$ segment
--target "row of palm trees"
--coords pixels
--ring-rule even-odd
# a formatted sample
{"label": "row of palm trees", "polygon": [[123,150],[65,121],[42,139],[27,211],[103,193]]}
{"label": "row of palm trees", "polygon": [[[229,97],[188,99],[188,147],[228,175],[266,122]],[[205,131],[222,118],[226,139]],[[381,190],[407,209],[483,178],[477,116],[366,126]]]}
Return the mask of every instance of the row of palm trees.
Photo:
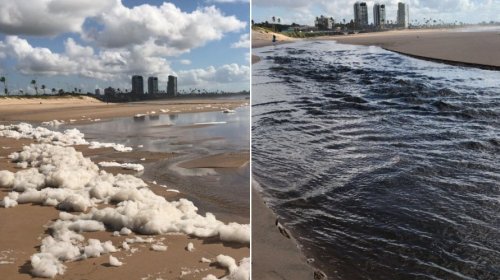
{"label": "row of palm trees", "polygon": [[[8,88],[7,85],[7,80],[5,76],[1,76],[0,78],[0,82],[3,84],[4,90],[4,94],[8,96],[9,94]],[[39,95],[38,89],[38,85],[36,80],[31,80],[30,84],[32,85],[35,90],[36,95]],[[43,83],[40,88],[43,92],[43,94],[46,94],[46,87]],[[52,94],[56,94],[57,92],[58,91],[54,88],[52,88],[51,91]],[[81,94],[81,89],[79,90],[76,88],[75,87],[75,92],[80,92]],[[24,94],[24,90],[20,90],[20,94]],[[59,90],[60,93],[63,90]]]}

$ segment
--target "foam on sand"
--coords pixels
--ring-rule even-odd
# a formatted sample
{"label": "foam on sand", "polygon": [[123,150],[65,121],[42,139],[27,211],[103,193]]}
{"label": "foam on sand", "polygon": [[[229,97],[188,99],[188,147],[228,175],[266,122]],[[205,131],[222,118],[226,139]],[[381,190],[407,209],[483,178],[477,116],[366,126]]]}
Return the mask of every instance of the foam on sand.
{"label": "foam on sand", "polygon": [[144,166],[140,164],[127,163],[109,162],[98,162],[99,166],[104,167],[119,167],[124,169],[133,170],[139,172],[143,171],[144,170]]}
{"label": "foam on sand", "polygon": [[112,266],[118,267],[123,265],[123,263],[119,261],[115,256],[114,258],[111,254],[109,257],[109,264]]}
{"label": "foam on sand", "polygon": [[201,280],[204,280],[249,280],[250,264],[250,258],[243,258],[239,263],[239,265],[237,265],[235,260],[232,257],[220,254],[216,258],[217,264],[227,269],[228,271],[228,275],[222,278],[218,278],[211,274],[208,275]]}
{"label": "foam on sand", "polygon": [[18,139],[31,139],[41,143],[48,143],[60,146],[83,145],[89,145],[89,148],[93,149],[102,148],[111,148],[121,152],[128,152],[132,151],[132,147],[127,147],[121,144],[111,143],[101,143],[96,141],[88,142],[84,139],[84,134],[77,129],[68,129],[63,132],[53,131],[43,127],[38,127],[34,128],[31,124],[25,123],[21,123],[13,125],[0,125],[0,137],[4,137]]}
{"label": "foam on sand", "polygon": [[[143,180],[134,176],[121,174],[115,175],[103,171],[93,162],[68,144],[85,141],[76,130],[56,138],[53,133],[26,125],[12,129],[5,129],[5,125],[0,127],[0,133],[17,136],[28,135],[34,139],[41,139],[42,144],[33,144],[23,147],[23,151],[13,153],[9,156],[14,162],[24,164],[29,168],[15,173],[8,171],[0,171],[0,185],[12,190],[1,202],[2,207],[16,207],[17,204],[30,203],[54,207],[75,213],[60,212],[59,218],[49,226],[50,234],[43,239],[40,251],[31,257],[33,276],[44,277],[52,277],[65,272],[64,262],[99,256],[118,251],[110,241],[102,242],[96,239],[90,239],[86,242],[81,232],[98,231],[120,231],[120,234],[128,235],[132,232],[151,235],[173,233],[182,233],[198,237],[218,237],[221,241],[249,243],[250,237],[249,225],[243,225],[235,223],[225,224],[210,213],[203,215],[198,214],[198,208],[189,200],[168,201],[163,197],[155,194]],[[124,249],[130,248],[127,243],[151,243],[154,239],[137,237],[121,244]],[[58,144],[48,144],[49,139]],[[51,134],[49,137],[42,136],[43,133]]]}
{"label": "foam on sand", "polygon": [[151,247],[152,250],[157,251],[165,251],[167,250],[167,246],[160,244],[153,244]]}

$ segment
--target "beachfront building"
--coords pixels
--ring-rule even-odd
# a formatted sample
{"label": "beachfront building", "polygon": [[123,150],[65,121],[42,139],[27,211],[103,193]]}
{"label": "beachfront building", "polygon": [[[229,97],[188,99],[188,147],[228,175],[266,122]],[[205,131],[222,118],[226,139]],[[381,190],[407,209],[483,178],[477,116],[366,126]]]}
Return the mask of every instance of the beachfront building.
{"label": "beachfront building", "polygon": [[375,27],[380,29],[384,28],[386,21],[386,16],[385,5],[376,3],[375,5],[374,3],[373,9],[374,23]]}
{"label": "beachfront building", "polygon": [[398,26],[406,28],[408,28],[409,22],[409,5],[405,3],[401,2],[399,2],[398,5],[397,20]]}
{"label": "beachfront building", "polygon": [[106,96],[113,95],[117,92],[116,91],[114,88],[110,87],[104,89],[104,93]]}
{"label": "beachfront building", "polygon": [[334,19],[331,17],[329,18],[322,15],[320,17],[316,17],[315,23],[315,27],[319,30],[332,30],[334,25]]}
{"label": "beachfront building", "polygon": [[148,80],[148,94],[157,94],[158,92],[158,78],[156,77],[149,77]]}
{"label": "beachfront building", "polygon": [[176,96],[177,94],[177,77],[170,75],[168,77],[167,91],[167,95],[172,96]]}
{"label": "beachfront building", "polygon": [[135,94],[144,94],[144,86],[143,77],[139,75],[136,75],[132,76],[132,93]]}
{"label": "beachfront building", "polygon": [[368,11],[366,2],[356,2],[354,5],[354,22],[357,28],[360,28],[368,26]]}

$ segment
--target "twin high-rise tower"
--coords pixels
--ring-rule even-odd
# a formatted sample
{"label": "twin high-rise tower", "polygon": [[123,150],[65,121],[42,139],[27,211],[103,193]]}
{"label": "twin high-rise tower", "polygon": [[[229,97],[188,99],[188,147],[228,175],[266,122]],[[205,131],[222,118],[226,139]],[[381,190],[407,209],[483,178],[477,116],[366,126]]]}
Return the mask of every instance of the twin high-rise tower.
{"label": "twin high-rise tower", "polygon": [[[355,25],[359,28],[368,27],[368,7],[366,2],[356,2],[354,5],[354,21]],[[376,3],[373,7],[373,11],[374,27],[381,28],[385,26],[387,22],[386,17],[386,5]],[[408,28],[409,22],[409,5],[401,2],[399,2],[398,5],[397,20],[397,24],[401,27]]]}
{"label": "twin high-rise tower", "polygon": [[374,24],[375,26],[379,28],[383,28],[385,26],[386,22],[386,14],[385,5],[383,4],[374,4],[373,8]]}
{"label": "twin high-rise tower", "polygon": [[361,27],[368,26],[368,10],[366,2],[356,2],[354,5],[354,22],[356,26]]}
{"label": "twin high-rise tower", "polygon": [[[134,75],[132,78],[132,93],[141,95],[144,94],[144,81],[142,76],[138,75]],[[177,77],[170,75],[168,76],[167,95],[171,96],[175,96],[178,94],[177,87]],[[148,89],[148,94],[159,94],[158,85],[158,77],[149,77],[147,83]]]}
{"label": "twin high-rise tower", "polygon": [[408,28],[409,22],[409,5],[401,2],[399,2],[398,5],[397,21],[398,25],[404,27],[404,28]]}

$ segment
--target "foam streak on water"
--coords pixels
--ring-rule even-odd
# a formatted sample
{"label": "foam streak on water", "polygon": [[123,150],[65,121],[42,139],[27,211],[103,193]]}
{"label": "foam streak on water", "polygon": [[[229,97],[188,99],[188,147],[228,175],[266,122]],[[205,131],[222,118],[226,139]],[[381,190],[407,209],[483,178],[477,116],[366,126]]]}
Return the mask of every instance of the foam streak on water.
{"label": "foam streak on water", "polygon": [[306,254],[315,258],[317,264],[330,275],[343,279],[500,279],[500,76],[498,72],[451,66],[418,60],[372,47],[342,45],[331,42],[302,42],[259,49],[263,61],[253,66],[253,171],[271,205],[300,238]]}

